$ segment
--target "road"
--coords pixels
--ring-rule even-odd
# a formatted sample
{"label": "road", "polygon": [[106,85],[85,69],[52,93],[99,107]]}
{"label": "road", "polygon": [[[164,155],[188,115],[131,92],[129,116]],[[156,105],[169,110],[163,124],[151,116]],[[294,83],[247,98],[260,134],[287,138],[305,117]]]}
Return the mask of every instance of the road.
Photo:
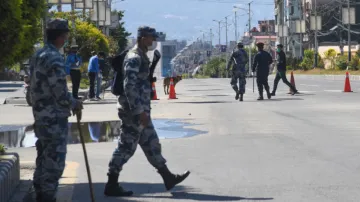
{"label": "road", "polygon": [[[169,168],[174,172],[181,172],[188,169],[192,172],[188,178],[171,192],[166,192],[160,177],[147,161],[140,147],[125,167],[119,178],[125,188],[135,191],[134,197],[123,198],[122,201],[236,201],[317,202],[360,201],[360,176],[359,172],[360,166],[359,156],[360,138],[359,132],[360,110],[360,81],[351,81],[353,93],[342,93],[345,81],[301,76],[295,77],[296,85],[301,94],[293,96],[287,94],[289,89],[280,81],[277,96],[270,100],[256,101],[257,93],[252,93],[252,78],[247,81],[246,92],[243,103],[236,101],[228,79],[194,79],[181,81],[176,87],[178,100],[168,100],[159,82],[156,89],[160,100],[152,102],[152,113],[154,118],[180,119],[193,125],[186,126],[203,132],[199,135],[187,138],[173,139],[162,139],[163,153],[168,162]],[[86,174],[81,145],[68,145],[67,165],[59,195],[61,202],[70,197],[74,201],[90,201]],[[97,201],[121,201],[121,198],[108,198],[103,196],[103,189],[107,179],[107,164],[116,145],[115,141],[106,143],[89,143],[87,147]],[[108,120],[117,120],[113,96],[108,94],[104,96],[111,101],[106,104],[85,104],[83,121]],[[31,111],[29,107],[2,105],[0,110],[7,113],[7,117],[1,116],[2,124],[32,123]],[[9,149],[20,153],[22,161],[30,161],[34,159],[36,152],[34,148]],[[273,76],[268,79],[272,87]],[[69,121],[75,121],[73,116]]]}

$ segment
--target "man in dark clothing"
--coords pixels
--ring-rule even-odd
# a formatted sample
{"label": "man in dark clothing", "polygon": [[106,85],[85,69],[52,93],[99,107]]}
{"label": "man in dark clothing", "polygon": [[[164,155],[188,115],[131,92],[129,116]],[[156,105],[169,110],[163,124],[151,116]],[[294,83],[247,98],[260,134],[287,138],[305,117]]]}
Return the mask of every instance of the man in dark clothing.
{"label": "man in dark clothing", "polygon": [[271,95],[269,89],[268,81],[268,77],[270,69],[269,70],[269,65],[272,64],[273,60],[271,56],[268,52],[264,51],[264,44],[260,42],[258,43],[257,44],[258,50],[259,52],[255,55],[254,62],[252,68],[252,72],[256,72],[257,88],[258,86],[259,98],[256,100],[263,100],[263,87],[266,90],[268,99],[270,99]]}
{"label": "man in dark clothing", "polygon": [[292,95],[296,94],[297,92],[296,88],[290,84],[286,77],[286,56],[283,50],[283,46],[282,44],[278,44],[277,47],[277,54],[278,56],[277,61],[278,59],[277,66],[277,71],[276,76],[274,81],[273,90],[271,94],[271,96],[275,96],[275,91],[276,93],[277,86],[281,78],[284,84],[285,83],[291,90]]}

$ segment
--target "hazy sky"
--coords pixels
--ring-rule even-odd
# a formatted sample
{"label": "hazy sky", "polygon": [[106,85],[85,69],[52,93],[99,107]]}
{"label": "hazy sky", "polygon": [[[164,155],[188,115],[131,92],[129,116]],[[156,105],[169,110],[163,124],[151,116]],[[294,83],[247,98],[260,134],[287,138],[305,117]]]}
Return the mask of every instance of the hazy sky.
{"label": "hazy sky", "polygon": [[[135,36],[137,28],[142,25],[149,25],[154,27],[159,31],[167,33],[167,39],[179,39],[192,40],[203,36],[201,30],[205,31],[206,40],[209,40],[209,33],[211,27],[213,31],[213,41],[218,43],[218,23],[212,20],[221,20],[225,21],[225,17],[228,16],[228,41],[235,39],[235,31],[234,22],[235,16],[233,10],[234,5],[238,6],[247,10],[250,0],[123,0],[113,0],[112,9],[125,10],[125,15],[124,20],[126,29]],[[252,19],[251,23],[252,27],[257,25],[257,20],[263,20],[274,19],[274,0],[253,0],[251,7]],[[248,29],[246,25],[248,21],[248,15],[246,10],[237,10],[238,18],[237,22],[239,35],[242,36],[244,31]],[[225,22],[221,26],[221,43],[225,44]]]}

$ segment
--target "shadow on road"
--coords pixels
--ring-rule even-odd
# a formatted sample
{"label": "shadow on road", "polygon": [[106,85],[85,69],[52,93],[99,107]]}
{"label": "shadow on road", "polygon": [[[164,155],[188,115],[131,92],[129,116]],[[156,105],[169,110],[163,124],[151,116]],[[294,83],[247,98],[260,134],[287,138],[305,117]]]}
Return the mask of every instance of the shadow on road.
{"label": "shadow on road", "polygon": [[[108,202],[117,201],[135,201],[131,198],[137,199],[141,198],[158,199],[168,199],[183,200],[210,201],[229,201],[252,200],[273,200],[273,198],[262,198],[256,197],[252,198],[248,198],[236,196],[229,196],[210,194],[198,193],[199,190],[193,189],[194,188],[179,185],[174,188],[170,193],[165,190],[164,184],[160,183],[130,183],[124,182],[120,184],[126,189],[134,191],[134,195],[130,197],[107,197],[103,194],[105,183],[94,183],[93,186],[95,194],[96,201],[110,201]],[[74,192],[73,201],[90,201],[89,186],[87,183],[75,184]]]}
{"label": "shadow on road", "polygon": [[0,92],[14,92],[18,90],[16,89],[1,89],[0,87]]}
{"label": "shadow on road", "polygon": [[171,102],[171,103],[186,104],[212,104],[227,103],[232,103],[229,101],[192,101],[188,102]]}
{"label": "shadow on road", "polygon": [[196,89],[192,90],[186,90],[189,91],[211,91],[222,90],[224,89]]}

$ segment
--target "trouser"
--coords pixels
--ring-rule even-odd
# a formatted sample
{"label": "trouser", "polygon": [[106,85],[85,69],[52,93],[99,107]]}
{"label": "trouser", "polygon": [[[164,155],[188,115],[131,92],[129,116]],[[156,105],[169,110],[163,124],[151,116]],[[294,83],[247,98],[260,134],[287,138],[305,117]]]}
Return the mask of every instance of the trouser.
{"label": "trouser", "polygon": [[122,122],[121,127],[120,138],[118,142],[118,146],[113,153],[112,158],[109,164],[109,174],[119,174],[122,169],[123,165],[132,157],[136,150],[138,144],[139,144],[147,158],[150,164],[157,169],[161,168],[165,166],[166,161],[162,155],[161,149],[161,145],[153,124],[151,120],[150,113],[147,114],[150,120],[148,126],[143,129],[140,123],[140,115],[131,115],[130,111],[126,110],[119,109],[118,115]]}
{"label": "trouser", "polygon": [[67,148],[68,124],[68,118],[56,118],[58,119],[51,120],[49,124],[43,124],[35,122],[34,127],[35,135],[38,139],[36,142],[37,155],[36,162],[36,167],[33,178],[33,183],[35,190],[37,194],[42,196],[42,201],[50,201],[57,196],[56,194],[59,183],[59,180],[63,173],[65,167],[65,163]]}
{"label": "trouser", "polygon": [[278,71],[276,74],[276,76],[274,80],[273,91],[271,92],[275,93],[277,88],[278,82],[279,84],[280,79],[282,79],[283,83],[284,83],[294,92],[296,92],[296,88],[293,86],[291,84],[287,79],[286,76],[286,71]]}
{"label": "trouser", "polygon": [[80,86],[81,74],[80,70],[70,70],[70,74],[72,83],[72,93],[74,98],[78,98],[78,91]]}
{"label": "trouser", "polygon": [[[246,73],[244,72],[237,71],[233,71],[232,74],[231,82],[230,83],[232,87],[236,93],[243,94],[245,93],[246,77]],[[237,81],[239,84],[239,86],[237,86]]]}
{"label": "trouser", "polygon": [[268,77],[267,75],[257,74],[257,78],[256,79],[259,95],[260,96],[262,97],[263,95],[263,88],[265,88],[266,92],[269,92]]}
{"label": "trouser", "polygon": [[98,98],[100,96],[101,92],[102,74],[99,72],[96,74],[96,97]]}
{"label": "trouser", "polygon": [[89,82],[90,83],[89,90],[89,98],[94,98],[95,96],[95,92],[94,90],[95,86],[96,72],[88,72]]}

